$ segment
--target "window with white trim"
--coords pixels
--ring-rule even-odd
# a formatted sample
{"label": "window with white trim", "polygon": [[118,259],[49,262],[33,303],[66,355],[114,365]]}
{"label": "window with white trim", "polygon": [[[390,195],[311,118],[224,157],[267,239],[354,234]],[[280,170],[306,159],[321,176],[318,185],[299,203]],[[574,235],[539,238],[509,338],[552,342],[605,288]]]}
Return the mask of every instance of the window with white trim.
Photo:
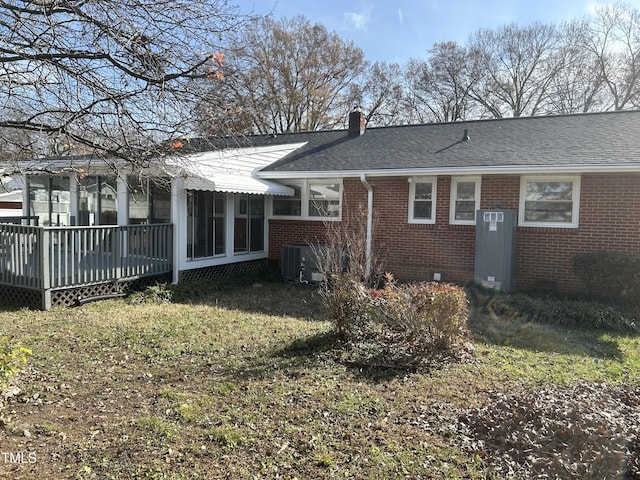
{"label": "window with white trim", "polygon": [[450,213],[450,224],[462,224],[475,225],[476,221],[476,212],[480,206],[480,195],[481,177],[452,177],[451,182]]}
{"label": "window with white trim", "polygon": [[273,196],[271,203],[271,218],[282,219],[327,220],[340,220],[341,214],[342,182],[337,179],[318,180],[303,180],[285,184],[294,190],[294,196]]}
{"label": "window with white trim", "polygon": [[434,177],[415,177],[410,179],[409,198],[409,217],[408,219],[409,223],[426,224],[431,224],[435,223],[436,199],[436,193],[437,179]]}
{"label": "window with white trim", "polygon": [[337,182],[333,183],[319,182],[314,182],[308,183],[308,213],[309,217],[338,217],[340,213],[340,184]]}
{"label": "window with white trim", "polygon": [[536,226],[566,228],[578,228],[579,208],[580,176],[548,176],[546,177],[521,177],[519,216],[519,226]]}
{"label": "window with white trim", "polygon": [[295,191],[294,196],[274,196],[272,204],[272,216],[299,217],[302,215],[302,187],[299,185],[287,185]]}

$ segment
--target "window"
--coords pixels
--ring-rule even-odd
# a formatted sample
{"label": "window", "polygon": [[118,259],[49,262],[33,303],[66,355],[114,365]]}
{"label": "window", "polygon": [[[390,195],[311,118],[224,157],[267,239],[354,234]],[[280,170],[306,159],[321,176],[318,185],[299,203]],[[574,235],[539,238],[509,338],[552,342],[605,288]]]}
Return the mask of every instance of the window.
{"label": "window", "polygon": [[150,180],[141,178],[137,176],[128,176],[127,180],[129,185],[129,196],[128,200],[129,210],[129,224],[162,223],[171,223],[171,193],[168,179],[164,179]]}
{"label": "window", "polygon": [[524,226],[543,226],[565,228],[578,228],[580,177],[576,176],[569,177],[521,177],[519,225]]}
{"label": "window", "polygon": [[302,187],[299,185],[287,185],[295,190],[294,196],[290,197],[282,196],[275,196],[273,199],[273,207],[272,212],[273,216],[296,217],[300,217],[302,213],[301,211],[302,201]]}
{"label": "window", "polygon": [[308,215],[311,217],[339,217],[340,211],[340,183],[324,183],[314,182],[309,184],[309,206]]}
{"label": "window", "polygon": [[323,181],[319,180],[302,180],[294,184],[286,184],[294,190],[294,195],[290,197],[286,196],[274,196],[271,203],[271,218],[317,220],[339,220],[341,216],[341,191],[342,185],[340,181],[332,179]]}
{"label": "window", "polygon": [[187,258],[202,258],[216,256],[225,254],[225,211],[226,197],[224,193],[205,191],[187,191]]}
{"label": "window", "polygon": [[30,215],[39,216],[39,224],[43,226],[67,226],[71,224],[71,205],[70,182],[69,177],[32,176],[28,180],[29,206]]}
{"label": "window", "polygon": [[416,177],[410,179],[409,198],[409,223],[435,223],[435,210],[436,188],[437,182],[436,178],[430,177]]}
{"label": "window", "polygon": [[89,176],[78,178],[78,225],[85,225],[89,226],[98,225],[112,225],[117,224],[117,186],[115,177]]}
{"label": "window", "polygon": [[239,254],[260,251],[264,251],[264,197],[260,195],[250,195],[238,194],[236,196],[234,230],[234,253]]}
{"label": "window", "polygon": [[475,225],[476,216],[476,212],[479,208],[480,202],[480,191],[481,179],[478,177],[452,177],[451,182],[450,215],[450,224],[462,224]]}

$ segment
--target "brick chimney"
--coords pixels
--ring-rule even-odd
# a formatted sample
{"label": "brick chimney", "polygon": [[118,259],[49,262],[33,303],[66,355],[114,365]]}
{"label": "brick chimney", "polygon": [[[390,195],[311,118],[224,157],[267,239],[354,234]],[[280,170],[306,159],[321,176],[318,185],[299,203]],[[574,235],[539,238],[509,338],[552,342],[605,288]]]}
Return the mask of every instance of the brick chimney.
{"label": "brick chimney", "polygon": [[366,118],[360,107],[356,107],[349,115],[349,125],[348,130],[350,136],[359,136],[364,134],[365,130]]}

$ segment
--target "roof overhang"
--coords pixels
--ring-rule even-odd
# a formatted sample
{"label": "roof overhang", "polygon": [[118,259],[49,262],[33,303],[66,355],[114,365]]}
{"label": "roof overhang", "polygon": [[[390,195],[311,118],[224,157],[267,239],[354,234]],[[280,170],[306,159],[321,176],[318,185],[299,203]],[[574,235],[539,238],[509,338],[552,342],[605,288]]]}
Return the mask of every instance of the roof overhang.
{"label": "roof overhang", "polygon": [[173,166],[176,176],[182,177],[185,189],[190,190],[217,191],[222,192],[267,195],[293,196],[295,192],[292,188],[257,176],[258,171],[280,159],[304,145],[303,143],[269,146],[237,148],[232,148],[187,155],[183,157],[169,159],[167,163]]}
{"label": "roof overhang", "polygon": [[563,165],[542,165],[486,166],[397,169],[355,170],[291,171],[263,171],[256,173],[259,178],[277,180],[308,178],[329,178],[372,177],[418,176],[453,175],[510,175],[545,174],[614,173],[640,173],[640,164],[614,164],[607,165],[599,164],[587,165],[583,164]]}
{"label": "roof overhang", "polygon": [[191,176],[184,178],[184,188],[188,190],[213,191],[222,192],[251,194],[293,196],[295,191],[290,187],[273,182],[248,176],[244,176],[225,174],[217,174],[210,178],[206,178],[199,176]]}

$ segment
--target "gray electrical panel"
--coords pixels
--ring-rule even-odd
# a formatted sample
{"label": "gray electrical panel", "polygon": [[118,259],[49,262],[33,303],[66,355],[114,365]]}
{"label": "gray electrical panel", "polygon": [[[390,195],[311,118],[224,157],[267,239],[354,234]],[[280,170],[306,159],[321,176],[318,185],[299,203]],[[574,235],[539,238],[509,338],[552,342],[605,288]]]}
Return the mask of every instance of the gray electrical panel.
{"label": "gray electrical panel", "polygon": [[476,217],[475,281],[477,284],[504,292],[511,292],[515,290],[516,278],[516,230],[517,224],[515,211],[497,208],[489,210],[478,210]]}

